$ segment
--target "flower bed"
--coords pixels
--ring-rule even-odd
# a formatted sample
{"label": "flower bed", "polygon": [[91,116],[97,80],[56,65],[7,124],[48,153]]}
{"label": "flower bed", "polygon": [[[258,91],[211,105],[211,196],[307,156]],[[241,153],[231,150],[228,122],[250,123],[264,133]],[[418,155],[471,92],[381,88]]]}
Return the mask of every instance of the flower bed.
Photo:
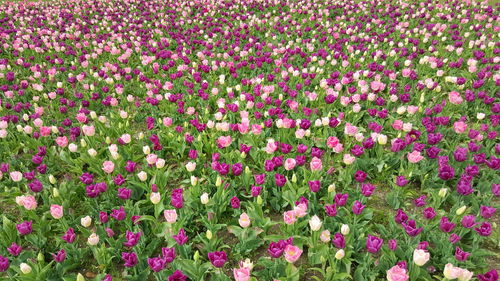
{"label": "flower bed", "polygon": [[217,1],[72,0],[0,4],[0,199],[3,217],[0,226],[0,279],[5,280],[323,280],[388,281],[423,280],[498,280],[498,237],[496,208],[500,192],[498,127],[500,120],[500,78],[499,5],[467,1],[307,1],[243,0]]}

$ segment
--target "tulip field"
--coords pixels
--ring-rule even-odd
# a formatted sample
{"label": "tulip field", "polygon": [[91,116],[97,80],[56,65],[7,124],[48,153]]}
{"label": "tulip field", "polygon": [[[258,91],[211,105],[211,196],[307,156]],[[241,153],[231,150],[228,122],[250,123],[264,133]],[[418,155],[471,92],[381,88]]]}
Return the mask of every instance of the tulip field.
{"label": "tulip field", "polygon": [[182,281],[282,281],[337,280],[366,281],[499,280],[500,256],[499,204],[500,197],[500,3],[465,0],[50,0],[42,1],[0,1],[0,280],[33,281]]}

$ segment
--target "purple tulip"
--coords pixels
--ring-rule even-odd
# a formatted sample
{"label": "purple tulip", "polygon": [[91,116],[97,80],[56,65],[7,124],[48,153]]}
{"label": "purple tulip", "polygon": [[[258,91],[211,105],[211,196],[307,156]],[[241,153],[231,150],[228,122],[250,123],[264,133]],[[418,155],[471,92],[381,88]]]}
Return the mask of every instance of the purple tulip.
{"label": "purple tulip", "polygon": [[115,220],[121,221],[125,219],[126,217],[126,213],[123,206],[119,206],[121,207],[118,209],[113,209],[111,215]]}
{"label": "purple tulip", "polygon": [[483,218],[488,219],[492,217],[495,213],[496,212],[496,208],[489,206],[481,205],[480,209],[480,213]]}
{"label": "purple tulip", "polygon": [[492,231],[492,227],[490,223],[488,222],[483,222],[479,227],[475,228],[475,230],[479,235],[483,236],[487,236],[491,235]]}
{"label": "purple tulip", "polygon": [[310,181],[308,182],[309,188],[311,192],[318,192],[320,190],[321,186],[321,184],[319,180],[314,180],[316,181]]}
{"label": "purple tulip", "polygon": [[257,174],[255,175],[254,176],[255,184],[259,185],[263,185],[265,182],[265,174]]}
{"label": "purple tulip", "polygon": [[[496,269],[492,269],[492,270],[483,274],[478,274],[477,277],[480,281],[497,281],[499,280],[499,276],[497,271]],[[1,272],[1,267],[0,270]]]}
{"label": "purple tulip", "polygon": [[231,198],[230,203],[232,208],[235,209],[239,209],[240,207],[240,203],[241,205],[239,198],[235,196]]}
{"label": "purple tulip", "polygon": [[406,222],[408,220],[408,216],[402,209],[398,209],[394,218],[395,222],[399,224],[403,223],[401,222]]}
{"label": "purple tulip", "polygon": [[13,242],[10,247],[7,248],[7,250],[12,256],[16,257],[22,252],[23,248],[19,245],[14,242]]}
{"label": "purple tulip", "polygon": [[53,258],[55,262],[60,263],[64,261],[66,257],[66,253],[64,249],[61,249],[57,254],[53,254]]}
{"label": "purple tulip", "polygon": [[178,188],[180,189],[175,189],[172,191],[171,198],[171,204],[174,208],[179,209],[181,209],[182,208],[184,204],[183,193],[183,189]]}
{"label": "purple tulip", "polygon": [[367,174],[364,172],[360,170],[356,171],[356,172],[354,176],[354,179],[358,182],[362,183],[366,180]]}
{"label": "purple tulip", "polygon": [[407,270],[408,266],[407,262],[405,261],[398,261],[396,264],[397,266],[403,269]]}
{"label": "purple tulip", "polygon": [[428,197],[425,195],[423,195],[414,200],[414,202],[415,206],[420,207],[426,205],[426,201],[424,200]]}
{"label": "purple tulip", "polygon": [[340,233],[335,233],[335,234],[332,240],[333,245],[337,248],[341,249],[345,248],[346,244],[344,236]]}
{"label": "purple tulip", "polygon": [[75,241],[76,237],[76,235],[73,228],[69,228],[66,232],[61,238],[62,239],[68,243],[73,243]]}
{"label": "purple tulip", "polygon": [[435,208],[429,207],[423,210],[423,214],[424,218],[429,220],[434,218],[436,215],[436,213],[434,209]]}
{"label": "purple tulip", "polygon": [[242,174],[243,170],[243,165],[241,163],[237,163],[233,165],[232,168],[233,175],[238,176]]}
{"label": "purple tulip", "polygon": [[164,260],[165,258],[166,263],[170,263],[174,261],[176,257],[176,251],[174,247],[170,248],[168,248],[164,247],[163,249],[162,247],[162,255]]}
{"label": "purple tulip", "polygon": [[362,192],[363,196],[368,197],[372,195],[376,187],[375,186],[375,185],[368,183],[363,183],[361,186],[361,194]]}
{"label": "purple tulip", "polygon": [[423,229],[423,227],[418,228],[417,229],[415,220],[410,220],[406,222],[402,222],[402,225],[408,235],[412,237],[417,236]]}
{"label": "purple tulip", "polygon": [[448,218],[446,217],[442,217],[440,221],[440,225],[439,228],[444,232],[448,233],[452,231],[454,229],[456,225],[454,223],[450,222]]}
{"label": "purple tulip", "polygon": [[148,258],[147,261],[149,266],[154,272],[158,272],[164,269],[166,265],[166,261],[163,258],[159,257],[155,257],[153,258]]}
{"label": "purple tulip", "polygon": [[368,235],[366,242],[366,247],[368,252],[372,253],[376,253],[379,251],[383,244],[383,239],[380,238],[376,236]]}
{"label": "purple tulip", "polygon": [[460,241],[461,237],[458,235],[454,233],[450,235],[449,240],[452,244],[455,244]]}
{"label": "purple tulip", "polygon": [[126,247],[133,247],[138,243],[142,233],[140,232],[135,233],[127,230],[126,233],[126,237],[125,235],[126,241],[122,244]]}
{"label": "purple tulip", "polygon": [[390,250],[395,251],[397,248],[397,240],[393,239],[392,239],[388,241],[388,246]]}
{"label": "purple tulip", "polygon": [[117,193],[117,197],[121,199],[126,200],[130,198],[132,194],[132,190],[127,188],[118,188]]}
{"label": "purple tulip", "polygon": [[134,252],[122,252],[121,256],[123,261],[124,261],[124,266],[127,267],[134,267],[138,262],[137,254]]}
{"label": "purple tulip", "polygon": [[361,203],[360,201],[356,200],[353,205],[352,208],[353,213],[356,215],[360,215],[366,206]]}
{"label": "purple tulip", "polygon": [[407,185],[409,181],[403,176],[397,176],[396,179],[396,184],[401,187],[405,186]]}
{"label": "purple tulip", "polygon": [[111,238],[112,237],[116,234],[115,233],[112,228],[107,227],[106,229],[105,227],[105,233],[106,231],[107,236]]}
{"label": "purple tulip", "polygon": [[348,195],[347,193],[343,194],[341,193],[337,193],[334,198],[335,204],[338,206],[342,206],[346,205],[348,197]]}
{"label": "purple tulip", "polygon": [[10,265],[9,260],[9,259],[1,255],[0,256],[0,272],[6,272]]}
{"label": "purple tulip", "polygon": [[107,213],[102,211],[100,212],[99,213],[99,218],[101,223],[105,223],[109,221],[109,218]]}
{"label": "purple tulip", "polygon": [[168,277],[168,281],[183,281],[187,280],[188,277],[181,272],[183,271],[177,270],[173,273],[173,274]]}
{"label": "purple tulip", "polygon": [[260,186],[252,186],[251,191],[252,197],[258,197],[260,194],[262,190],[262,187]]}
{"label": "purple tulip", "polygon": [[132,161],[128,160],[125,166],[125,170],[129,173],[134,173],[137,165],[138,164]]}
{"label": "purple tulip", "polygon": [[473,215],[467,215],[462,218],[461,223],[464,228],[471,228],[476,224],[475,220],[477,218]]}
{"label": "purple tulip", "polygon": [[332,217],[336,216],[337,212],[337,209],[335,204],[331,204],[333,205],[325,205],[325,211],[328,216]]}
{"label": "purple tulip", "polygon": [[208,253],[208,257],[210,261],[215,267],[219,268],[223,267],[227,260],[227,256],[225,252],[224,251],[221,251],[217,252],[210,252]]}
{"label": "purple tulip", "polygon": [[184,228],[181,228],[178,233],[177,235],[173,235],[174,240],[180,245],[183,245],[188,242],[188,238],[185,232]]}
{"label": "purple tulip", "polygon": [[16,229],[17,229],[20,235],[27,235],[31,233],[32,233],[32,221],[25,221],[21,223],[16,225]]}
{"label": "purple tulip", "polygon": [[275,182],[276,186],[281,187],[285,185],[287,181],[285,176],[281,174],[277,173],[276,175],[275,173]]}
{"label": "purple tulip", "polygon": [[470,255],[470,253],[468,252],[463,251],[460,247],[456,247],[455,256],[455,257],[457,260],[462,262],[467,260],[467,259]]}

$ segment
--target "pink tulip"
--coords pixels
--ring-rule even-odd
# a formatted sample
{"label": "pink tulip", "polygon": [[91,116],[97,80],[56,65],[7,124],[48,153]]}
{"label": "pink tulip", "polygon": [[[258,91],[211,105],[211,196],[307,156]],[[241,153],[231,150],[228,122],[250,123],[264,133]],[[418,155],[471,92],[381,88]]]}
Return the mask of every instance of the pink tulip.
{"label": "pink tulip", "polygon": [[291,225],[295,223],[297,219],[294,211],[292,210],[290,211],[286,211],[283,216],[284,218],[284,222],[289,225]]}
{"label": "pink tulip", "polygon": [[420,154],[422,153],[418,151],[414,151],[410,153],[408,153],[407,157],[409,162],[412,163],[417,163],[421,161],[424,157]]}
{"label": "pink tulip", "polygon": [[59,219],[63,217],[63,207],[59,205],[53,204],[52,206],[51,204],[50,211],[51,215],[56,219]]}
{"label": "pink tulip", "polygon": [[57,137],[55,141],[56,141],[56,144],[60,147],[66,147],[68,144],[68,138],[65,136],[61,136],[63,137]]}
{"label": "pink tulip", "polygon": [[409,278],[408,274],[407,274],[405,269],[401,268],[399,265],[395,265],[387,271],[387,280],[390,281],[407,281]]}
{"label": "pink tulip", "polygon": [[220,136],[217,140],[217,146],[221,148],[225,148],[232,144],[232,137],[230,136]]}
{"label": "pink tulip", "polygon": [[246,227],[250,226],[251,222],[250,218],[247,213],[243,213],[240,215],[239,222],[239,223],[242,228],[246,228]]}
{"label": "pink tulip", "polygon": [[463,102],[463,98],[459,95],[461,94],[455,91],[453,91],[449,93],[448,98],[451,103],[454,104],[458,105],[462,103]]}
{"label": "pink tulip", "polygon": [[455,132],[461,134],[459,133],[464,133],[467,129],[467,124],[465,122],[461,121],[456,121],[458,122],[454,122],[453,127]]}
{"label": "pink tulip", "polygon": [[292,158],[287,158],[289,159],[286,159],[284,164],[285,170],[289,170],[287,171],[293,170],[296,165],[296,160]]}
{"label": "pink tulip", "polygon": [[246,267],[243,267],[236,269],[237,268],[233,269],[233,271],[234,277],[236,281],[246,281],[250,280],[250,269]]}
{"label": "pink tulip", "polygon": [[314,157],[313,158],[310,163],[310,167],[312,171],[318,171],[322,170],[322,162],[320,158]]}
{"label": "pink tulip", "polygon": [[12,171],[14,172],[10,172],[9,174],[12,181],[17,182],[21,181],[23,177],[22,173],[18,171]]}
{"label": "pink tulip", "polygon": [[84,135],[89,136],[94,136],[95,134],[95,127],[93,126],[88,126],[84,125],[82,128]]}
{"label": "pink tulip", "polygon": [[299,259],[303,251],[299,248],[290,244],[286,246],[284,253],[286,261],[290,263],[293,263]]}
{"label": "pink tulip", "polygon": [[170,223],[175,223],[177,219],[177,213],[175,209],[170,209],[172,210],[165,210],[164,212],[164,216],[167,222]]}
{"label": "pink tulip", "polygon": [[103,163],[103,167],[102,169],[105,173],[110,174],[114,171],[114,163],[111,161],[106,161]]}

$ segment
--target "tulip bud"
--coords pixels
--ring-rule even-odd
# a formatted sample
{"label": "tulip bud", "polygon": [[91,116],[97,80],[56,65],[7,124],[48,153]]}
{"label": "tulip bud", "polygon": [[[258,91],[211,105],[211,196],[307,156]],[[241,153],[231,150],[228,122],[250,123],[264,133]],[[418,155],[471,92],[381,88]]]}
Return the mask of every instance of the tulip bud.
{"label": "tulip bud", "polygon": [[444,198],[447,194],[447,188],[441,188],[438,194],[440,197]]}
{"label": "tulip bud", "polygon": [[143,171],[142,171],[137,174],[137,175],[140,180],[144,182],[145,181],[147,180],[147,173]]}
{"label": "tulip bud", "polygon": [[86,147],[87,145],[86,141],[84,140],[86,139],[81,139],[80,143],[82,147]]}
{"label": "tulip bud", "polygon": [[194,255],[193,258],[196,263],[199,259],[200,257],[199,251],[197,250]]}
{"label": "tulip bud", "polygon": [[209,203],[209,197],[208,193],[203,193],[200,198],[202,204],[205,205]]}
{"label": "tulip bud", "polygon": [[166,161],[164,159],[160,158],[158,159],[157,159],[156,163],[156,167],[159,169],[163,168],[165,165]]}
{"label": "tulip bud", "polygon": [[257,203],[258,205],[262,205],[263,204],[263,200],[261,196],[259,196],[261,195],[257,196]]}
{"label": "tulip bud", "polygon": [[143,153],[147,155],[150,154],[150,147],[148,146],[143,146]]}
{"label": "tulip bud", "polygon": [[387,136],[382,134],[379,134],[377,137],[377,142],[381,145],[385,145],[387,142]]}
{"label": "tulip bud", "polygon": [[337,251],[335,255],[335,258],[339,260],[343,258],[345,255],[345,251],[342,249],[341,249]]}
{"label": "tulip bud", "polygon": [[110,144],[111,142],[111,140],[109,136],[107,136],[105,140],[106,144]]}
{"label": "tulip bud", "polygon": [[251,171],[249,167],[247,165],[245,168],[245,174],[250,175],[251,173]]}
{"label": "tulip bud", "polygon": [[190,178],[191,184],[193,187],[196,186],[197,182],[198,182],[198,178],[195,176],[191,176]]}
{"label": "tulip bud", "polygon": [[331,193],[335,192],[336,190],[336,186],[333,182],[332,184],[328,186],[328,192]]}
{"label": "tulip bud", "polygon": [[92,148],[87,151],[88,153],[91,157],[95,157],[97,155],[97,151],[94,149]]}
{"label": "tulip bud", "polygon": [[59,191],[57,188],[53,188],[53,197],[55,197],[56,198],[60,196]]}
{"label": "tulip bud", "polygon": [[294,183],[298,182],[297,181],[297,177],[295,173],[292,175],[292,177],[291,181]]}
{"label": "tulip bud", "polygon": [[344,223],[341,227],[341,234],[346,235],[348,235],[350,231],[349,225],[345,224]]}
{"label": "tulip bud", "polygon": [[76,280],[77,281],[85,281],[85,279],[81,273],[78,273]]}
{"label": "tulip bud", "polygon": [[207,230],[206,234],[206,238],[209,240],[211,240],[213,236],[212,232],[209,230]]}
{"label": "tulip bud", "polygon": [[215,185],[218,187],[220,187],[222,184],[222,180],[220,176],[217,176],[216,183]]}
{"label": "tulip bud", "polygon": [[89,237],[88,240],[88,244],[93,246],[97,245],[99,241],[99,237],[96,233],[92,233]]}
{"label": "tulip bud", "polygon": [[55,177],[51,174],[49,176],[49,181],[51,184],[55,184],[56,182],[56,181]]}
{"label": "tulip bud", "polygon": [[144,138],[145,136],[143,132],[140,132],[138,135],[138,139],[140,140]]}
{"label": "tulip bud", "polygon": [[81,218],[81,225],[84,227],[89,227],[91,225],[92,221],[92,220],[90,216],[86,216],[86,217]]}
{"label": "tulip bud", "polygon": [[29,265],[25,263],[21,263],[20,265],[20,269],[23,274],[27,274],[31,273],[32,269]]}
{"label": "tulip bud", "polygon": [[322,223],[320,219],[317,215],[315,215],[309,220],[309,224],[312,231],[317,231],[321,228],[322,224]]}
{"label": "tulip bud", "polygon": [[111,152],[111,155],[114,160],[117,160],[120,156],[121,155],[117,152]]}
{"label": "tulip bud", "polygon": [[150,195],[150,201],[155,205],[159,203],[161,199],[161,196],[159,192],[152,192]]}
{"label": "tulip bud", "polygon": [[456,210],[456,215],[462,215],[466,210],[467,206],[463,205],[465,206],[463,206],[460,208]]}
{"label": "tulip bud", "polygon": [[44,262],[44,256],[42,252],[39,252],[37,256],[37,261],[41,263],[42,262]]}

